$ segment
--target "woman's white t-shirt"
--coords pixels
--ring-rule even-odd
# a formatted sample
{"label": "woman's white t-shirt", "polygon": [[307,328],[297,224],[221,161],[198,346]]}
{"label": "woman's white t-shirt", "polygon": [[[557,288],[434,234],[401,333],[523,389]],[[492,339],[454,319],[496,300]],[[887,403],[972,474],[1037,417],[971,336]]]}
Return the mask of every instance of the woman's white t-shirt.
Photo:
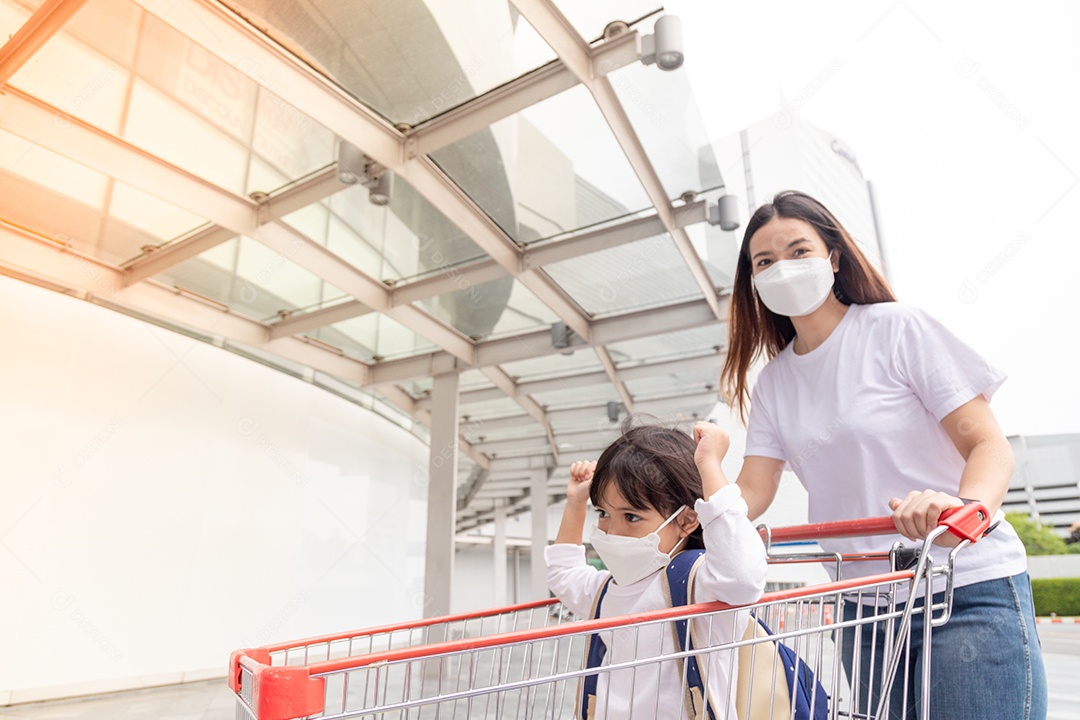
{"label": "woman's white t-shirt", "polygon": [[[693,602],[723,601],[736,606],[756,602],[763,593],[767,566],[763,543],[747,516],[748,508],[737,485],[731,484],[720,489],[707,501],[698,500],[695,507],[702,526],[706,553],[694,579]],[[670,660],[597,674],[596,718],[671,720],[685,717],[685,689],[678,662]],[[560,601],[579,617],[588,618],[599,590],[611,574],[587,565],[582,544],[555,544],[545,548],[548,586]],[[601,616],[605,618],[651,611],[669,607],[663,583],[664,571],[658,571],[626,587],[611,582],[601,605]],[[675,651],[670,623],[658,623],[618,633],[608,647],[601,666],[666,655]],[[735,720],[735,679],[737,672],[737,651],[721,650],[702,656],[702,672],[707,674],[709,693],[719,720]],[[742,638],[748,624],[748,611],[738,610],[693,620],[695,637],[708,638],[709,647],[729,645]]]}
{"label": "woman's white t-shirt", "polygon": [[[931,489],[957,495],[965,462],[939,421],[982,393],[988,400],[1006,377],[927,313],[897,302],[850,306],[837,327],[819,347],[797,356],[791,343],[763,368],[752,393],[745,455],[784,460],[808,491],[810,523],[888,515],[890,497],[904,498],[910,491]],[[958,586],[1014,575],[1026,569],[1025,549],[1012,527],[1003,521],[994,532],[958,553],[955,580]],[[887,536],[825,540],[820,543],[827,552],[855,553],[886,550],[902,536]],[[844,577],[856,577],[888,571],[880,562],[861,562],[845,568]]]}

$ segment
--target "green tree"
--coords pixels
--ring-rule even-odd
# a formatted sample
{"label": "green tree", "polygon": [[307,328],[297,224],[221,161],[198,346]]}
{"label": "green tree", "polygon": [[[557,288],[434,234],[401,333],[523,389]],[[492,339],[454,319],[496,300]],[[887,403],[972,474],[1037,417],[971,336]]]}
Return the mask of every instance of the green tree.
{"label": "green tree", "polygon": [[1028,555],[1048,555],[1065,554],[1071,552],[1080,552],[1074,547],[1067,546],[1064,540],[1049,526],[1032,519],[1027,514],[1016,512],[1006,513],[1006,519],[1014,528],[1025,546]]}

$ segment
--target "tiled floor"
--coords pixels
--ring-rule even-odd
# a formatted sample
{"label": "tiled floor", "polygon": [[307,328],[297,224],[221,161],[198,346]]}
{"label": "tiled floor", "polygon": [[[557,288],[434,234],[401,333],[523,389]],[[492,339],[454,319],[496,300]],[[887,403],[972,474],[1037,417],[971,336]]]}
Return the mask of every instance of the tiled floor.
{"label": "tiled floor", "polygon": [[223,679],[73,699],[21,705],[0,709],[0,717],[7,719],[30,720],[92,720],[131,719],[160,720],[233,720],[235,716],[233,696]]}

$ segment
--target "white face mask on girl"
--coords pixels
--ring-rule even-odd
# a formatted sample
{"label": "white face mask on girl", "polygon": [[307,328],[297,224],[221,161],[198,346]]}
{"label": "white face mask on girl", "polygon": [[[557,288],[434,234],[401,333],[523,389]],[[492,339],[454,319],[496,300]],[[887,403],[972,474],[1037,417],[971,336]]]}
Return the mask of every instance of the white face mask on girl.
{"label": "white face mask on girl", "polygon": [[686,506],[681,506],[656,530],[643,537],[638,538],[608,534],[596,527],[591,532],[590,541],[618,585],[623,586],[634,583],[666,566],[671,559],[671,555],[686,538],[682,538],[668,554],[659,551],[660,538],[659,531],[677,517]]}
{"label": "white face mask on girl", "polygon": [[753,285],[764,304],[774,313],[789,317],[798,317],[812,313],[825,303],[834,285],[834,272],[829,258],[812,257],[776,261],[765,270],[752,278]]}

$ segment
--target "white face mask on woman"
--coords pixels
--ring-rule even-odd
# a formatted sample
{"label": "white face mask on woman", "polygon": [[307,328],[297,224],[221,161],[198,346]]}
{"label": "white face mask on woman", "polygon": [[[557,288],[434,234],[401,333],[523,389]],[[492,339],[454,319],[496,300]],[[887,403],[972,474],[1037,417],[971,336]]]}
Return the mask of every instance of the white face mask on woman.
{"label": "white face mask on woman", "polygon": [[830,258],[811,257],[776,261],[768,268],[752,278],[753,285],[764,304],[774,313],[789,317],[797,317],[811,314],[825,303],[833,287],[835,279]]}
{"label": "white face mask on woman", "polygon": [[660,538],[658,533],[685,509],[685,504],[678,509],[654,531],[643,537],[638,538],[608,534],[596,527],[591,532],[590,541],[618,585],[623,586],[631,584],[649,575],[666,566],[671,559],[671,555],[686,538],[681,539],[669,553],[663,553],[659,551]]}

